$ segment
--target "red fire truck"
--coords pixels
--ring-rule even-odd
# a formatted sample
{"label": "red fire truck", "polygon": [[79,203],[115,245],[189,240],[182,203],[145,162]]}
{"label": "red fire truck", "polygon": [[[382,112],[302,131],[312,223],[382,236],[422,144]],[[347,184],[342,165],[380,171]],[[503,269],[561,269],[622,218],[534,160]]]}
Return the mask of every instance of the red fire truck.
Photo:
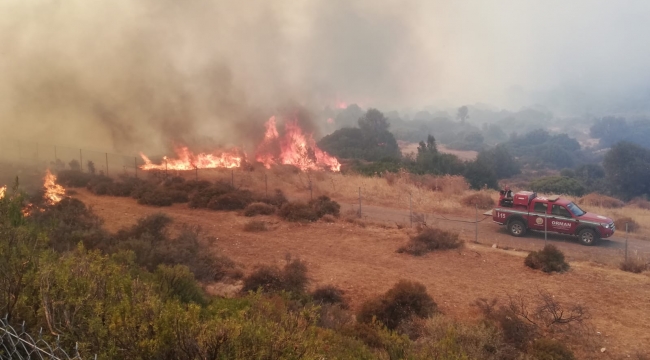
{"label": "red fire truck", "polygon": [[607,238],[613,235],[615,231],[615,226],[613,220],[604,216],[584,211],[573,202],[568,199],[557,196],[542,197],[531,191],[521,191],[514,194],[507,186],[500,194],[498,207],[492,210],[493,221],[501,225],[506,225],[508,231],[511,235],[519,237],[525,235],[528,230],[553,232],[577,236],[581,244],[590,246],[596,244],[599,239]]}

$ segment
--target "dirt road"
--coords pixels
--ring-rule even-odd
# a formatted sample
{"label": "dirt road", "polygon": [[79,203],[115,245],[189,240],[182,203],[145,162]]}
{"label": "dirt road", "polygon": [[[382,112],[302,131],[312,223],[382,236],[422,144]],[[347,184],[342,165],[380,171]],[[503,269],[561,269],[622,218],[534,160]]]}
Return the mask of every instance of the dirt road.
{"label": "dirt road", "polygon": [[[558,234],[548,233],[547,241],[562,250],[570,261],[590,261],[598,263],[617,266],[625,257],[625,234],[619,231],[614,237],[603,241],[594,246],[588,246],[580,245],[574,237]],[[529,251],[542,249],[545,243],[543,232],[530,232],[524,237],[519,238],[509,235],[503,226],[493,223],[491,218],[487,218],[479,212],[478,217],[478,243],[491,246],[495,244],[499,247]],[[423,216],[427,226],[440,228],[459,232],[465,241],[474,242],[476,235],[474,219],[437,214],[418,214]],[[362,217],[369,220],[410,226],[409,211],[398,209],[375,206],[362,205]],[[650,261],[650,241],[634,239],[628,239],[628,256],[641,258]],[[342,204],[342,212],[358,212],[358,204]]]}

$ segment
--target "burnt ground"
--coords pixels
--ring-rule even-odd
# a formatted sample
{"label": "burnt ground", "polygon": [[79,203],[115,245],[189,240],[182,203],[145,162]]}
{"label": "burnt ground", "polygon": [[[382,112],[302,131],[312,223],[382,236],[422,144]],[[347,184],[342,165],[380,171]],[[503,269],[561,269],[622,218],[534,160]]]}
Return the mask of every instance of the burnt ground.
{"label": "burnt ground", "polygon": [[[618,270],[613,264],[620,258],[620,240],[599,247],[584,247],[560,236],[551,236],[550,240],[567,253],[572,269],[564,274],[545,274],[523,266],[524,252],[495,249],[490,246],[493,242],[519,248],[542,248],[543,234],[520,239],[510,237],[496,225],[486,221],[479,225],[479,241],[488,245],[467,244],[464,249],[430,254],[420,257],[396,253],[396,249],[407,241],[409,229],[370,224],[364,227],[341,220],[334,223],[319,222],[306,225],[284,222],[275,217],[257,217],[270,223],[271,230],[263,233],[244,233],[243,226],[250,219],[233,212],[218,212],[200,209],[190,209],[182,203],[165,209],[138,205],[132,198],[97,197],[82,189],[75,196],[89,205],[104,219],[106,228],[112,231],[133,224],[139,217],[158,212],[166,213],[175,219],[175,227],[184,223],[200,226],[208,234],[218,238],[217,245],[225,254],[244,266],[246,273],[259,264],[282,264],[287,253],[307,261],[312,287],[331,284],[341,287],[355,309],[365,299],[384,292],[401,278],[423,282],[444,313],[462,321],[473,321],[479,317],[478,310],[470,304],[478,298],[503,298],[510,294],[519,294],[533,299],[538,289],[546,289],[562,303],[583,303],[590,311],[592,328],[585,333],[581,358],[598,359],[618,359],[646,351],[650,342],[650,273],[632,274]],[[365,215],[404,223],[404,211],[369,206],[364,208]],[[473,224],[454,223],[453,227],[466,239],[473,239]],[[631,246],[647,249],[644,243],[630,241]],[[612,260],[603,263],[593,258],[602,258]],[[440,227],[452,223],[440,221]]]}

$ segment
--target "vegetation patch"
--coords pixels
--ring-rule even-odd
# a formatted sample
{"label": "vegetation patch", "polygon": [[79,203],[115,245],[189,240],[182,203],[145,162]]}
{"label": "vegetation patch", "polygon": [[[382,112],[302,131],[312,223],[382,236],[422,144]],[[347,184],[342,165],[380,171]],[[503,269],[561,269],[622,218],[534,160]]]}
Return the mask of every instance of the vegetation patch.
{"label": "vegetation patch", "polygon": [[636,273],[640,273],[648,269],[648,265],[646,262],[639,258],[629,258],[625,261],[621,262],[620,267],[621,270],[628,272]]}
{"label": "vegetation patch", "polygon": [[322,286],[314,290],[311,295],[313,300],[316,304],[329,304],[331,305],[338,304],[345,309],[349,307],[343,296],[344,295],[344,291],[337,287],[332,285],[325,285],[327,286]]}
{"label": "vegetation patch", "polygon": [[592,206],[596,206],[606,208],[620,208],[626,205],[624,202],[618,199],[610,197],[595,193],[590,193],[578,199],[577,203],[580,205]]}
{"label": "vegetation patch", "polygon": [[372,323],[374,319],[380,322],[388,328],[394,330],[403,322],[413,317],[426,318],[437,312],[437,305],[431,297],[427,294],[425,286],[418,282],[401,280],[384,294],[363,303],[357,317],[358,321],[364,323]]}
{"label": "vegetation patch", "polygon": [[244,225],[244,231],[251,232],[260,232],[267,231],[268,229],[266,223],[262,221],[252,220],[251,220]]}
{"label": "vegetation patch", "polygon": [[282,270],[276,266],[271,266],[267,265],[261,266],[254,271],[248,276],[244,278],[243,292],[262,290],[264,292],[272,292],[287,291],[296,294],[303,294],[309,282],[307,275],[307,267],[305,263],[298,259],[288,260]]}
{"label": "vegetation patch", "polygon": [[246,206],[244,213],[245,216],[250,217],[258,215],[271,215],[275,213],[276,209],[273,205],[261,202],[255,202]]}
{"label": "vegetation patch", "polygon": [[320,218],[325,215],[329,215],[337,217],[340,215],[340,206],[337,202],[333,201],[327,196],[321,196],[316,199],[309,202],[309,206],[315,211],[316,215]]}
{"label": "vegetation patch", "polygon": [[463,197],[461,201],[462,204],[469,207],[473,207],[475,206],[482,210],[489,209],[493,208],[496,204],[492,197],[488,194],[483,192],[479,192]]}
{"label": "vegetation patch", "polygon": [[319,218],[317,211],[312,207],[308,204],[303,202],[298,201],[296,202],[292,202],[286,203],[280,208],[279,215],[284,219],[289,221],[298,222],[312,222],[318,220]]}
{"label": "vegetation patch", "polygon": [[404,246],[400,247],[397,251],[399,253],[406,253],[417,256],[420,256],[432,251],[452,249],[461,247],[463,244],[459,237],[458,233],[450,232],[435,228],[424,228],[419,234],[411,238],[409,242]]}
{"label": "vegetation patch", "polygon": [[632,233],[636,232],[640,229],[640,225],[633,219],[629,217],[622,217],[615,220],[615,225],[617,230],[620,231],[625,232],[626,230],[626,223],[627,225],[627,231]]}
{"label": "vegetation patch", "polygon": [[572,178],[561,176],[548,176],[532,181],[530,185],[531,189],[539,193],[554,194],[562,194],[580,196],[584,194],[585,190],[584,186],[577,180]]}
{"label": "vegetation patch", "polygon": [[542,249],[543,250],[531,252],[525,259],[524,264],[533,269],[539,269],[546,273],[557,272],[566,272],[569,268],[569,264],[565,262],[565,258],[563,253],[553,245],[549,244]]}
{"label": "vegetation patch", "polygon": [[574,360],[575,357],[572,351],[564,344],[559,341],[546,338],[541,338],[534,341],[528,353],[535,359],[547,360],[545,359],[554,360]]}

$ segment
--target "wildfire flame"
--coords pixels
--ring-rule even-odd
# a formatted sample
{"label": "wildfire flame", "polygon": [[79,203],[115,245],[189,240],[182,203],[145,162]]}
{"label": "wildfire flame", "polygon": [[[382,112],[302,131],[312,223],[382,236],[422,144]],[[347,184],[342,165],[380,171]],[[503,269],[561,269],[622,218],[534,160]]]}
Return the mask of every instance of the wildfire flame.
{"label": "wildfire flame", "polygon": [[202,169],[219,168],[231,168],[240,167],[244,157],[236,149],[229,152],[223,152],[219,154],[213,153],[202,153],[195,155],[186,147],[177,147],[175,151],[178,159],[169,159],[165,156],[162,164],[153,164],[151,160],[141,152],[140,155],[146,164],[139,167],[144,170],[193,170],[196,168]]}
{"label": "wildfire flame", "polygon": [[45,194],[44,195],[45,200],[51,205],[55,205],[62,200],[65,193],[65,189],[60,185],[56,183],[56,176],[51,173],[48,168],[44,181]]}
{"label": "wildfire flame", "polygon": [[[264,164],[266,168],[278,163],[296,166],[302,170],[315,170],[328,169],[332,171],[340,171],[340,164],[336,158],[317,147],[312,135],[305,135],[302,130],[298,125],[296,121],[290,121],[285,123],[285,131],[284,136],[280,138],[277,130],[275,117],[271,117],[265,125],[266,131],[264,140],[258,149],[256,160]],[[273,154],[271,148],[272,142],[279,140],[280,149],[279,154]]]}
{"label": "wildfire flame", "polygon": [[5,186],[0,187],[0,200],[4,198],[6,193],[7,188],[6,184]]}

